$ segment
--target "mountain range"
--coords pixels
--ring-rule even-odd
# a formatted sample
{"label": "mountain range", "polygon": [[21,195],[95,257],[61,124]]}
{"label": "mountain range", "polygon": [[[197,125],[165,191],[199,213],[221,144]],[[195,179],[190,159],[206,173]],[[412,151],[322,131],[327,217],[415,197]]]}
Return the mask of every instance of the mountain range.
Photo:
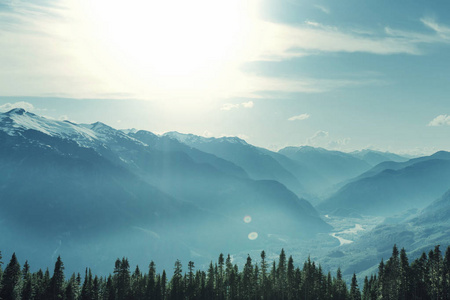
{"label": "mountain range", "polygon": [[[86,265],[94,267],[99,273],[106,272],[117,257],[128,254],[134,264],[146,265],[151,260],[158,260],[162,267],[169,268],[175,259],[194,260],[204,266],[219,252],[236,253],[236,260],[251,252],[269,248],[277,252],[289,241],[296,241],[300,249],[308,249],[308,243],[318,239],[324,242],[324,247],[340,248],[332,234],[338,229],[330,225],[329,215],[344,220],[349,217],[363,218],[367,215],[387,217],[384,222],[347,247],[354,253],[379,240],[390,241],[386,234],[402,241],[407,240],[414,228],[426,228],[412,244],[415,248],[447,240],[448,231],[436,232],[436,220],[445,225],[450,221],[447,217],[448,195],[431,204],[450,188],[450,153],[442,151],[429,156],[410,159],[393,153],[365,150],[347,153],[306,146],[285,148],[276,152],[252,145],[237,137],[208,138],[175,132],[158,135],[146,130],[118,130],[100,122],[83,124],[46,118],[21,109],[14,109],[0,115],[0,250],[6,253],[13,251],[30,259],[37,268],[52,264],[56,255],[63,255],[67,270],[77,270]],[[407,223],[404,211],[422,211]],[[372,267],[370,262],[357,263],[350,267]],[[436,237],[426,240],[426,233]],[[373,255],[373,262],[380,258]]]}
{"label": "mountain range", "polygon": [[[0,243],[5,251],[25,252],[30,248],[35,249],[35,261],[48,262],[55,251],[70,253],[71,257],[81,257],[86,249],[78,245],[95,244],[96,251],[87,255],[99,268],[105,253],[118,253],[125,247],[130,251],[137,248],[144,250],[137,255],[141,263],[148,263],[152,256],[165,256],[168,262],[185,253],[204,256],[219,251],[235,251],[263,245],[271,234],[293,235],[307,237],[319,232],[327,232],[332,228],[322,220],[312,205],[273,179],[252,179],[243,168],[221,158],[190,147],[166,136],[160,137],[144,131],[127,134],[101,123],[79,125],[71,122],[47,119],[21,109],[15,109],[0,115],[0,218],[1,222]],[[35,239],[52,240],[53,249],[40,249]],[[249,240],[248,235],[253,232],[258,234],[257,240]],[[68,259],[66,265],[76,263]],[[95,239],[103,242],[96,245]],[[18,235],[27,239],[17,239]],[[105,266],[111,262],[104,261]]]}

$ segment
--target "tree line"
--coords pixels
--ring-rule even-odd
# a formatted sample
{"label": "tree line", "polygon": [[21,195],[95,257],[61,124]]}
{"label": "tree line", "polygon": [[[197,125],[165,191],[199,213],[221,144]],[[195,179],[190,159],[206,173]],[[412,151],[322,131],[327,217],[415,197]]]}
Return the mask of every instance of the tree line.
{"label": "tree line", "polygon": [[399,251],[394,245],[391,257],[385,262],[381,260],[377,273],[365,278],[361,291],[354,273],[349,288],[343,277],[339,267],[334,277],[329,271],[326,275],[321,267],[308,258],[301,268],[295,265],[291,255],[288,259],[283,248],[278,258],[270,263],[266,259],[266,254],[262,250],[259,261],[254,263],[250,255],[241,270],[233,263],[230,254],[225,258],[223,254],[219,255],[217,262],[211,262],[207,271],[196,270],[194,262],[190,260],[185,271],[179,259],[175,262],[172,276],[169,279],[164,269],[161,274],[156,272],[155,262],[150,262],[147,272],[142,272],[137,265],[132,273],[127,258],[117,259],[113,273],[105,277],[94,275],[88,267],[83,276],[79,273],[66,278],[64,272],[64,264],[59,256],[51,276],[49,270],[32,273],[27,261],[21,267],[14,253],[3,271],[2,258],[0,251],[0,300],[7,300],[129,300],[154,299],[158,300],[213,299],[223,300],[244,299],[279,299],[283,300],[300,299],[348,300],[409,299],[450,299],[450,246],[443,257],[439,245],[427,254],[424,253],[410,264],[404,248]]}

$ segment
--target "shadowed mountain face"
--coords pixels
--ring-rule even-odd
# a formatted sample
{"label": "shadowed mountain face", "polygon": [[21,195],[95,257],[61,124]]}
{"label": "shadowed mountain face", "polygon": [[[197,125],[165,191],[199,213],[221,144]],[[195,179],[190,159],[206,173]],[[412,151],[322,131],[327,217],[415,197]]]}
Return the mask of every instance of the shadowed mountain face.
{"label": "shadowed mountain face", "polygon": [[412,208],[422,208],[429,204],[450,187],[450,153],[444,152],[439,152],[431,156],[414,159],[402,163],[386,162],[380,164],[343,187],[337,192],[318,206],[322,210],[328,212],[332,212],[337,209],[350,208],[362,214],[381,215],[391,215]]}
{"label": "shadowed mountain face", "polygon": [[[19,109],[0,115],[0,223],[0,243],[4,252],[15,251],[42,266],[50,265],[55,254],[65,256],[66,269],[80,269],[87,265],[97,267],[100,272],[108,271],[116,257],[126,255],[139,264],[145,265],[152,259],[160,261],[163,266],[170,266],[176,258],[189,260],[197,256],[196,261],[207,261],[220,252],[244,251],[248,249],[260,249],[267,243],[269,234],[281,234],[294,237],[309,237],[318,232],[327,232],[331,227],[321,220],[309,202],[299,198],[282,184],[273,180],[251,180],[245,169],[234,163],[168,138],[156,136],[148,132],[124,133],[101,123],[82,125],[46,119]],[[255,241],[247,238],[251,231],[259,234]]]}
{"label": "shadowed mountain face", "polygon": [[383,152],[365,149],[365,150],[356,151],[349,153],[352,155],[365,161],[371,165],[374,166],[386,161],[400,162],[404,162],[408,160],[408,158],[392,153],[387,152]]}

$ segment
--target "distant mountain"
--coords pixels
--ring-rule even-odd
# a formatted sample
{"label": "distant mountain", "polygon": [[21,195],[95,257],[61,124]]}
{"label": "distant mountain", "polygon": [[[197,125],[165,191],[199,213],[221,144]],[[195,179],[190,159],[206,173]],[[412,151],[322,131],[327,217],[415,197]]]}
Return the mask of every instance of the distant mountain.
{"label": "distant mountain", "polygon": [[359,179],[370,177],[379,173],[385,170],[398,170],[415,164],[421,162],[436,159],[450,160],[450,153],[445,151],[438,151],[432,155],[415,158],[400,162],[392,161],[385,161],[375,166],[366,172],[348,181],[355,181]]}
{"label": "distant mountain", "polygon": [[331,151],[320,148],[316,148],[308,146],[304,146],[300,147],[287,147],[278,151],[278,153],[282,154],[313,170],[333,185],[353,177],[357,176],[371,168],[371,165],[365,161],[350,154],[337,151]]}
{"label": "distant mountain", "polygon": [[150,147],[165,152],[183,152],[187,154],[198,163],[210,164],[219,170],[230,175],[243,178],[249,178],[248,174],[241,167],[236,165],[229,161],[220,158],[214,155],[200,151],[198,149],[190,147],[185,144],[166,136],[158,136],[148,131],[140,130],[133,133],[129,133],[128,135],[146,144]]}
{"label": "distant mountain", "polygon": [[400,162],[404,162],[410,159],[393,153],[388,152],[384,152],[366,149],[362,150],[356,151],[349,153],[350,154],[354,156],[365,161],[371,165],[374,166],[386,161]]}
{"label": "distant mountain", "polygon": [[323,195],[327,194],[334,185],[329,180],[325,178],[317,172],[316,172],[315,168],[304,165],[284,155],[277,152],[273,152],[266,149],[258,148],[258,150],[262,153],[270,156],[274,159],[284,168],[294,175],[302,185],[303,190],[303,194],[310,202],[314,204],[318,203]]}
{"label": "distant mountain", "polygon": [[218,157],[225,159],[243,168],[252,179],[261,180],[276,180],[283,184],[298,195],[304,195],[306,192],[301,182],[289,171],[285,168],[275,159],[265,151],[261,151],[261,149],[247,143],[243,140],[236,137],[206,138],[189,134],[183,134],[176,132],[170,132],[163,135],[169,137],[187,145],[207,153],[213,154]]}
{"label": "distant mountain", "polygon": [[439,152],[431,156],[413,159],[403,163],[385,162],[380,164],[351,182],[344,186],[332,196],[317,206],[322,210],[330,213],[337,209],[350,208],[362,214],[381,215],[391,215],[412,208],[422,208],[429,204],[450,187],[450,153],[446,152]]}
{"label": "distant mountain", "polygon": [[[196,255],[207,261],[219,251],[244,251],[253,247],[260,249],[268,240],[268,236],[273,233],[305,238],[319,232],[327,232],[331,227],[323,221],[308,201],[299,198],[282,184],[273,180],[251,180],[242,167],[224,159],[192,148],[167,137],[160,137],[144,131],[120,131],[101,123],[79,125],[71,122],[47,119],[20,109],[16,109],[0,115],[0,235],[0,244],[4,253],[12,250],[44,265],[56,254],[66,255],[66,269],[77,269],[84,264],[92,265],[101,270],[107,270],[118,255],[128,254],[141,264],[146,264],[151,259],[157,258],[171,265],[176,258],[190,259]],[[259,234],[257,240],[249,240],[248,235],[251,231]]]}

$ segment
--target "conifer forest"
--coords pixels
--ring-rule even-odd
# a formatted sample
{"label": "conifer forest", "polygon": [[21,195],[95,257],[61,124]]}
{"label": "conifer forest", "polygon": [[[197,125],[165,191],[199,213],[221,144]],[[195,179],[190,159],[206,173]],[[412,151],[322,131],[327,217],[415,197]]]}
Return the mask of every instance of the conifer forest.
{"label": "conifer forest", "polygon": [[55,299],[74,300],[133,300],[156,299],[166,300],[195,299],[320,299],[328,300],[423,299],[450,299],[450,246],[443,255],[438,245],[427,254],[425,253],[410,263],[404,248],[400,250],[394,245],[391,256],[388,260],[379,262],[378,272],[360,282],[353,276],[350,285],[343,280],[341,270],[337,269],[337,274],[325,273],[320,266],[308,258],[301,267],[295,264],[293,258],[282,249],[278,259],[270,262],[263,251],[257,260],[248,256],[245,264],[242,269],[232,262],[231,256],[219,255],[217,262],[211,262],[206,272],[196,269],[194,262],[189,260],[186,268],[178,259],[174,265],[173,271],[157,273],[155,262],[151,261],[147,270],[143,271],[137,266],[133,271],[127,258],[117,259],[112,274],[105,277],[94,275],[89,267],[84,272],[65,276],[63,260],[58,256],[52,275],[48,269],[31,272],[27,260],[22,266],[14,253],[8,263],[1,262],[5,267],[0,269],[0,300],[51,300]]}

